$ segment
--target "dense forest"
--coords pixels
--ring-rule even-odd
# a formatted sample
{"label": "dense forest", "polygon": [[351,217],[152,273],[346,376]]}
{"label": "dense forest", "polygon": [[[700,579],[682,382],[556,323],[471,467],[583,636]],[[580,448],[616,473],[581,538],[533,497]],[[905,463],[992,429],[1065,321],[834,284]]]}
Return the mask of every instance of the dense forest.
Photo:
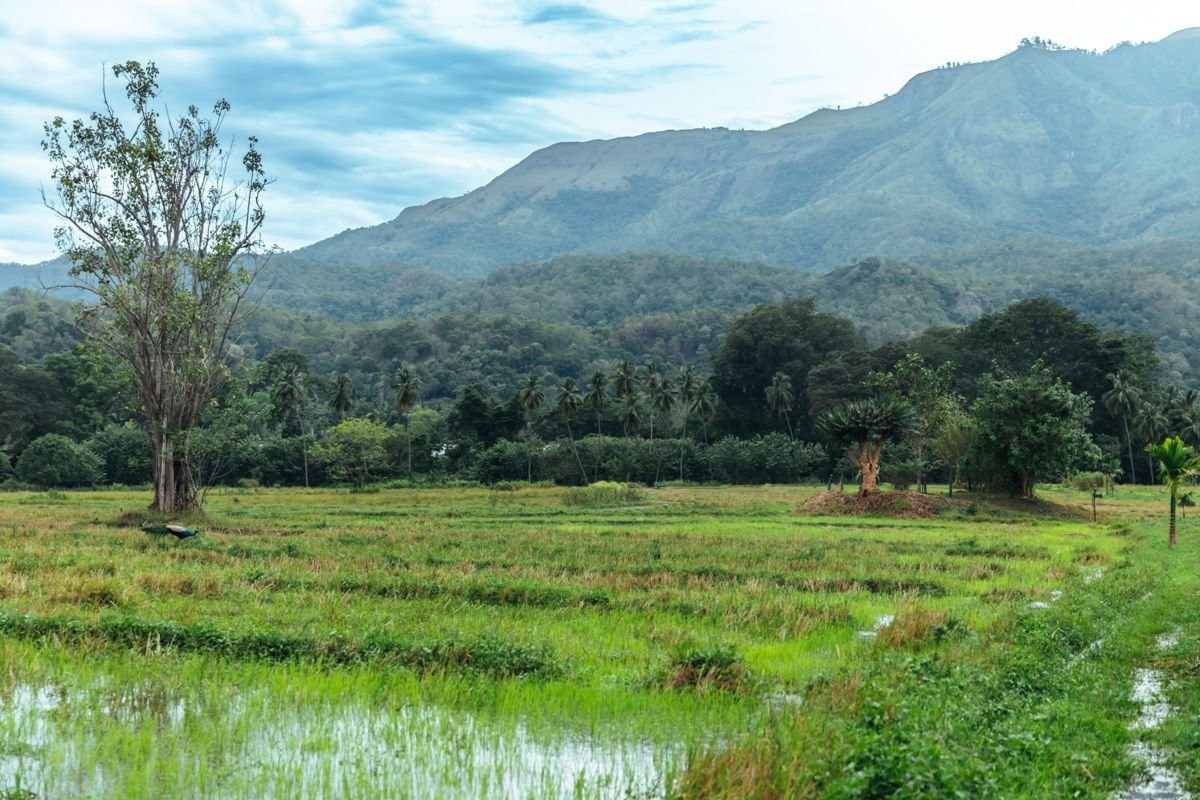
{"label": "dense forest", "polygon": [[[853,479],[859,469],[827,420],[837,410],[889,396],[912,407],[916,421],[888,451],[881,476],[899,486],[934,478],[1019,490],[1018,472],[996,448],[1024,434],[1005,427],[1033,418],[1069,437],[1031,467],[1039,479],[1061,479],[1082,472],[1146,481],[1151,476],[1143,445],[1171,431],[1200,438],[1197,394],[1166,380],[1151,336],[1103,328],[1048,298],[1030,299],[981,316],[963,327],[933,326],[911,337],[879,343],[868,340],[853,320],[820,310],[816,298],[786,299],[734,311],[745,295],[728,297],[728,309],[682,311],[668,296],[621,317],[615,305],[601,307],[592,321],[587,303],[549,302],[560,322],[456,311],[379,323],[338,322],[263,306],[240,332],[232,374],[195,435],[204,482],[267,484],[367,483],[385,480],[547,480],[573,484],[593,480],[769,482]],[[7,480],[37,485],[143,483],[148,477],[149,455],[129,378],[114,360],[79,341],[69,304],[26,290],[0,294],[0,431],[4,432],[0,471]],[[475,302],[496,301],[505,287],[498,281],[495,292],[475,294]],[[873,262],[854,267],[876,274],[890,266]],[[1001,398],[1024,397],[1020,408],[1002,408]],[[758,291],[787,292],[764,278]]]}

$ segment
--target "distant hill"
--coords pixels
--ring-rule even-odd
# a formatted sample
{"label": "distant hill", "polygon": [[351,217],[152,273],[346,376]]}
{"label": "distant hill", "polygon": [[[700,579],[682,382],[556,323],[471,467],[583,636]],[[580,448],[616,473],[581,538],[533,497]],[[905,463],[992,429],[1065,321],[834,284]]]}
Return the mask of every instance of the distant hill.
{"label": "distant hill", "polygon": [[766,131],[699,130],[669,131],[613,140],[557,144],[536,152],[488,184],[466,195],[407,209],[389,223],[342,233],[296,252],[297,257],[326,263],[417,264],[455,275],[480,275],[498,266],[571,253],[659,252],[755,261],[804,269],[828,268],[872,255],[923,260],[948,248],[983,248],[1014,239],[1041,238],[1094,247],[1200,238],[1200,29],[1192,28],[1153,44],[1119,46],[1103,55],[1027,45],[996,61],[935,70],[916,76],[896,94],[866,107],[819,111],[796,122]]}

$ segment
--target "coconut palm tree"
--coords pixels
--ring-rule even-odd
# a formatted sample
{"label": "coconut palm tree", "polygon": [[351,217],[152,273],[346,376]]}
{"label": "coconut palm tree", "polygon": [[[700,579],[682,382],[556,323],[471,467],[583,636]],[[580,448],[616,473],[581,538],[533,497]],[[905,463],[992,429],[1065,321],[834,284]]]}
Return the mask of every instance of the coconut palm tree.
{"label": "coconut palm tree", "polygon": [[[1149,445],[1157,441],[1160,437],[1164,436],[1169,424],[1166,414],[1160,406],[1149,402],[1142,402],[1132,419],[1132,423],[1135,435],[1140,436],[1144,444]],[[1155,472],[1153,460],[1148,453],[1149,475],[1153,476]]]}
{"label": "coconut palm tree", "polygon": [[1122,418],[1127,444],[1130,472],[1130,482],[1136,484],[1136,479],[1129,420],[1138,407],[1141,399],[1140,391],[1133,385],[1130,378],[1123,372],[1119,370],[1115,373],[1109,373],[1106,377],[1112,387],[1102,395],[1102,401],[1106,409],[1112,414],[1120,414]]}
{"label": "coconut palm tree", "polygon": [[305,481],[305,487],[309,488],[309,466],[307,452],[307,438],[301,416],[304,403],[308,395],[308,391],[303,370],[295,365],[289,365],[280,376],[272,391],[272,401],[284,416],[290,411],[293,415],[301,438]]}
{"label": "coconut palm tree", "polygon": [[330,407],[341,421],[352,409],[355,399],[355,393],[353,385],[349,377],[345,374],[339,374],[336,380],[333,396],[330,401]]}
{"label": "coconut palm tree", "polygon": [[794,439],[789,413],[794,401],[793,386],[790,376],[782,371],[777,371],[773,377],[770,385],[766,387],[765,394],[768,407],[772,412],[785,418],[790,439]]}
{"label": "coconut palm tree", "polygon": [[583,402],[594,411],[596,418],[597,432],[598,436],[602,434],[601,425],[602,415],[607,403],[607,394],[608,376],[602,371],[596,370],[589,381],[587,393],[583,397]]}
{"label": "coconut palm tree", "polygon": [[532,452],[532,419],[534,414],[542,405],[545,398],[541,386],[540,378],[532,373],[527,376],[526,382],[518,394],[518,400],[524,408],[526,413],[526,440],[527,462],[527,482],[532,483],[532,470],[531,466]]}
{"label": "coconut palm tree", "polygon": [[1173,549],[1176,542],[1176,508],[1180,492],[1188,479],[1195,475],[1200,468],[1200,458],[1192,448],[1188,446],[1179,437],[1167,437],[1162,444],[1152,444],[1147,446],[1146,451],[1154,458],[1158,460],[1160,467],[1158,475],[1159,479],[1167,489],[1170,497],[1169,514],[1169,549]]}
{"label": "coconut palm tree", "polygon": [[626,436],[636,433],[639,429],[641,423],[642,401],[639,395],[635,393],[631,393],[621,396],[617,409],[617,415]]}
{"label": "coconut palm tree", "polygon": [[705,379],[700,384],[695,398],[693,402],[693,410],[701,420],[705,446],[708,447],[707,427],[715,416],[718,398],[710,380]]}
{"label": "coconut palm tree", "polygon": [[687,424],[689,416],[693,412],[701,381],[695,374],[695,367],[691,364],[687,364],[681,373],[676,398],[678,406],[681,410],[681,440],[679,470],[679,481],[684,480],[684,467],[685,445],[687,434]]}
{"label": "coconut palm tree", "polygon": [[407,365],[402,365],[397,371],[391,387],[397,391],[396,402],[397,407],[403,416],[406,438],[407,460],[407,471],[410,481],[412,477],[412,451],[410,421],[410,412],[419,403],[420,379]]}
{"label": "coconut palm tree", "polygon": [[630,361],[626,359],[618,363],[614,369],[613,380],[615,392],[618,398],[622,398],[635,393],[636,389],[636,370]]}
{"label": "coconut palm tree", "polygon": [[[595,370],[589,382],[587,392],[583,398],[583,402],[595,412],[598,437],[602,435],[601,421],[603,412],[608,402],[607,390],[608,382],[608,377],[603,371]],[[596,458],[593,475],[599,476],[602,447],[596,446]]]}
{"label": "coconut palm tree", "polygon": [[571,420],[578,412],[583,401],[583,397],[575,379],[567,377],[560,386],[557,402],[558,408],[565,420],[573,451],[580,469],[584,486],[589,483],[588,478],[574,440],[571,425]]}
{"label": "coconut palm tree", "polygon": [[649,416],[650,424],[650,440],[653,441],[655,416],[654,409],[654,399],[659,383],[660,379],[657,373],[657,366],[655,360],[651,359],[646,361],[641,369],[643,390],[646,397],[650,404],[650,412]]}
{"label": "coconut palm tree", "polygon": [[875,493],[878,489],[878,476],[882,451],[888,441],[912,430],[917,422],[916,412],[910,404],[896,397],[884,396],[850,402],[826,411],[818,420],[818,428],[831,437],[834,442],[847,447],[849,460],[863,473],[859,493],[860,498]]}

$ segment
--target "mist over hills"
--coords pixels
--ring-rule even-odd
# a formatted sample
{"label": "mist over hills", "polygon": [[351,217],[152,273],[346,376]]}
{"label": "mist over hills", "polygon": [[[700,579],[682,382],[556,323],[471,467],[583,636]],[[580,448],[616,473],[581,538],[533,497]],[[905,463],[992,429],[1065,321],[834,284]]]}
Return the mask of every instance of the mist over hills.
{"label": "mist over hills", "polygon": [[556,144],[534,153],[486,185],[466,195],[406,209],[390,223],[348,231],[295,252],[296,257],[328,263],[415,264],[456,275],[480,275],[498,266],[570,253],[658,252],[757,261],[807,270],[827,269],[871,255],[920,261],[947,248],[983,248],[1013,239],[1047,239],[1087,248],[1197,238],[1200,202],[1200,29],[1188,29],[1154,44],[1119,46],[1103,54],[1026,45],[995,61],[938,69],[918,75],[893,96],[865,107],[819,111],[787,125],[761,132],[718,129],[667,131],[614,140]]}

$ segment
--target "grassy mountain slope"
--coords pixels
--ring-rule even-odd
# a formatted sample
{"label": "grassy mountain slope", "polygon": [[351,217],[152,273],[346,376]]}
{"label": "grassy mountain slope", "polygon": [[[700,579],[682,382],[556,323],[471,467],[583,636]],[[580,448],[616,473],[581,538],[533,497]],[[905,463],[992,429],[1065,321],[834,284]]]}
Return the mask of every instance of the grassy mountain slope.
{"label": "grassy mountain slope", "polygon": [[773,130],[758,132],[715,130],[670,131],[608,141],[557,144],[533,154],[488,184],[467,195],[407,209],[391,223],[342,233],[297,252],[297,257],[324,262],[415,263],[453,274],[480,274],[502,264],[544,259],[558,254],[651,251],[751,260],[802,268],[826,267],[871,255],[914,258],[947,247],[984,247],[1016,237],[1049,237],[1091,246],[1197,237],[1200,225],[1200,36],[1188,30],[1155,44],[1120,47],[1102,55],[1024,47],[998,60],[918,74],[896,95],[869,106],[841,111],[824,110]]}

